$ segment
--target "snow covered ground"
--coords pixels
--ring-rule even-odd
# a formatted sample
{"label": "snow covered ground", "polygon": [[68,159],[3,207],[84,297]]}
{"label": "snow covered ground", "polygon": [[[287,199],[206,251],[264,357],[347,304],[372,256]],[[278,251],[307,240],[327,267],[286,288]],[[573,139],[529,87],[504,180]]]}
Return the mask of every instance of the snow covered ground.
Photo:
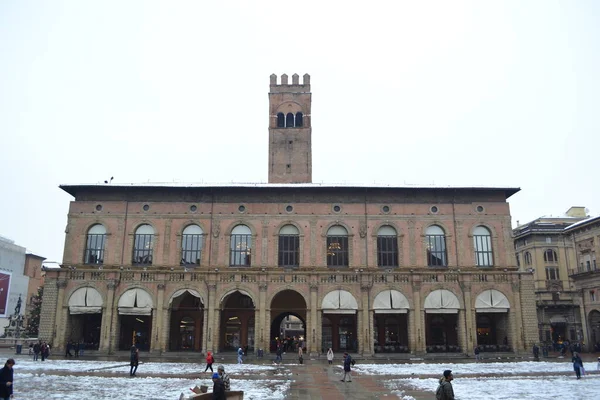
{"label": "snow covered ground", "polygon": [[[404,400],[410,400],[414,398],[405,394],[404,389],[415,389],[435,393],[440,377],[417,378],[419,376],[441,375],[444,369],[452,369],[454,378],[453,387],[457,400],[471,400],[489,399],[493,400],[536,399],[589,399],[598,397],[598,375],[588,375],[579,380],[575,379],[572,362],[510,362],[452,363],[378,364],[357,364],[354,369],[360,374],[367,375],[407,375],[411,378],[385,380],[384,385],[400,398]],[[587,371],[596,371],[596,363],[587,362],[583,364]],[[552,375],[523,377],[518,375],[532,374],[536,373],[548,373]],[[489,376],[494,374],[501,374],[502,376]],[[460,377],[466,375],[470,377]]]}
{"label": "snow covered ground", "polygon": [[[393,393],[403,400],[411,400],[410,396],[404,394],[407,389],[435,393],[442,370],[451,369],[455,378],[453,383],[457,399],[546,399],[550,398],[571,399],[588,399],[597,398],[599,374],[589,375],[580,380],[576,380],[570,362],[502,362],[367,364],[357,363],[354,369],[358,375],[384,375],[382,383]],[[209,373],[203,373],[205,364],[195,363],[140,363],[137,377],[129,378],[129,366],[127,362],[63,360],[48,360],[42,363],[18,358],[15,367],[15,400],[43,398],[50,399],[72,400],[85,398],[126,400],[137,399],[178,400],[180,393],[191,394],[190,388],[196,385],[212,385]],[[232,375],[232,390],[245,390],[245,399],[256,400],[267,400],[284,399],[293,381],[290,366],[242,364],[224,364],[226,371]],[[596,371],[596,363],[584,363],[588,371]],[[526,376],[537,373],[547,374],[543,376]]]}
{"label": "snow covered ground", "polygon": [[[456,399],[463,400],[502,400],[531,399],[535,400],[558,399],[564,400],[569,399],[589,399],[598,398],[598,376],[588,376],[576,381],[574,374],[570,375],[548,376],[528,378],[509,377],[487,378],[466,378],[454,377],[453,386]],[[412,388],[431,392],[433,398],[438,385],[438,378],[420,379],[412,378],[384,381],[385,386],[403,400],[413,400],[412,396],[404,395],[404,389]]]}
{"label": "snow covered ground", "polygon": [[[455,379],[461,375],[474,374],[486,375],[487,374],[509,374],[516,375],[528,373],[572,373],[574,377],[572,363],[568,361],[560,362],[542,362],[525,361],[523,362],[506,362],[452,363],[410,363],[388,364],[366,364],[358,363],[352,368],[360,374],[377,375],[441,375],[445,369],[452,369]],[[589,371],[596,371],[596,363],[585,362],[584,367]]]}
{"label": "snow covered ground", "polygon": [[[129,377],[129,363],[104,361],[57,360],[50,359],[42,363],[25,360],[18,360],[14,368],[15,374],[15,384],[14,388],[15,400],[33,399],[37,398],[71,400],[87,398],[86,392],[95,399],[117,399],[121,400],[140,399],[178,399],[181,393],[188,395],[192,393],[190,389],[197,385],[206,385],[213,388],[209,373],[203,374],[205,364],[181,363],[143,363],[139,365],[137,376],[133,378]],[[224,364],[227,373],[235,376],[231,382],[232,390],[245,390],[244,398],[256,400],[283,399],[291,384],[290,371],[284,367],[245,364],[241,365],[232,365]],[[194,374],[199,377],[181,378],[174,375]],[[81,376],[82,373],[94,374],[94,376]],[[162,377],[148,377],[159,373]],[[96,376],[103,373],[107,376]]]}

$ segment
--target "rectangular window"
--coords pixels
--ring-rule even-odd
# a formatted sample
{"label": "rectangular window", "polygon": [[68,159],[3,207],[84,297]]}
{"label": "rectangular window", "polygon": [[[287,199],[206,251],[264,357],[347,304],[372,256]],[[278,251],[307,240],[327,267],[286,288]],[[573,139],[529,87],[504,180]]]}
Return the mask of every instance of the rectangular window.
{"label": "rectangular window", "polygon": [[340,266],[349,266],[348,253],[348,236],[327,236],[327,266],[333,267]]}
{"label": "rectangular window", "polygon": [[546,243],[552,243],[552,238],[550,237],[546,237]]}
{"label": "rectangular window", "polygon": [[387,236],[381,235],[377,237],[377,256],[378,266],[383,267],[396,267],[399,265],[398,260],[398,249],[397,236]]}
{"label": "rectangular window", "polygon": [[281,267],[299,267],[299,235],[279,235],[278,252],[278,265]]}
{"label": "rectangular window", "polygon": [[559,280],[559,272],[558,268],[554,267],[546,267],[546,280]]}
{"label": "rectangular window", "polygon": [[590,294],[590,300],[591,302],[595,302],[596,300],[595,291],[593,290],[589,292]]}
{"label": "rectangular window", "polygon": [[96,264],[100,265],[103,264],[105,242],[106,238],[106,234],[87,234],[87,240],[86,249],[84,257],[84,264]]}
{"label": "rectangular window", "polygon": [[152,263],[153,248],[152,244],[153,240],[153,234],[135,234],[133,256],[132,265],[151,265]]}
{"label": "rectangular window", "polygon": [[203,246],[203,235],[199,234],[183,234],[182,237],[182,252],[181,265],[200,265],[202,248]]}
{"label": "rectangular window", "polygon": [[590,260],[587,260],[586,263],[586,267],[588,272],[591,271],[591,265]]}
{"label": "rectangular window", "polygon": [[251,266],[251,235],[241,234],[235,234],[231,236],[230,259],[230,266]]}
{"label": "rectangular window", "polygon": [[491,235],[474,235],[476,266],[493,266],[493,256],[491,244]]}
{"label": "rectangular window", "polygon": [[519,254],[516,254],[516,261],[517,267],[518,267],[522,266],[520,264],[520,258]]}
{"label": "rectangular window", "polygon": [[428,266],[447,266],[446,244],[444,235],[426,235],[427,251],[427,258]]}

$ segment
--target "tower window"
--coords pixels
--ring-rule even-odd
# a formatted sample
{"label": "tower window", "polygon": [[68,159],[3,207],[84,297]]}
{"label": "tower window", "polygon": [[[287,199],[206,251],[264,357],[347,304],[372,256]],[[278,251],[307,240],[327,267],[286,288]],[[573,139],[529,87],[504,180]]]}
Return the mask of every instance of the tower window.
{"label": "tower window", "polygon": [[286,123],[285,125],[287,128],[294,127],[294,114],[292,113],[288,113],[286,116]]}
{"label": "tower window", "polygon": [[295,127],[302,127],[303,125],[303,115],[301,112],[297,112],[296,114]]}
{"label": "tower window", "polygon": [[283,128],[284,126],[285,128],[285,118],[284,114],[280,112],[280,113],[277,114],[277,127]]}

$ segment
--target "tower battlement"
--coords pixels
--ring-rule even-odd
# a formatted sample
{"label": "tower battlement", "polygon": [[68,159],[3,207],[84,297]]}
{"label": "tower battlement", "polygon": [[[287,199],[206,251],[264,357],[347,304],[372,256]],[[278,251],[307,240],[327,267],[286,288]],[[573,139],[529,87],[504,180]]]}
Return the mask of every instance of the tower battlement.
{"label": "tower battlement", "polygon": [[289,82],[289,78],[287,74],[282,74],[280,78],[280,82],[278,85],[278,77],[275,73],[270,76],[270,89],[271,93],[292,92],[310,92],[310,74],[304,74],[302,84],[300,84],[300,78],[298,74],[293,74],[291,78],[291,83]]}

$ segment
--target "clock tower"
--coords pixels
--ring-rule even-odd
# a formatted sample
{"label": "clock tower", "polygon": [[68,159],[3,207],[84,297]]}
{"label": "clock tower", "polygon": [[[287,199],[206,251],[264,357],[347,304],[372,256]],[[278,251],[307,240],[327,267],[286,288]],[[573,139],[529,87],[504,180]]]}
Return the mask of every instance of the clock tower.
{"label": "clock tower", "polygon": [[269,105],[269,164],[268,183],[312,183],[311,130],[311,103],[310,78],[309,74],[304,74],[302,84],[299,83],[299,75],[293,74],[291,85],[286,74],[281,75],[281,83],[277,84],[277,77],[274,73],[270,78]]}

